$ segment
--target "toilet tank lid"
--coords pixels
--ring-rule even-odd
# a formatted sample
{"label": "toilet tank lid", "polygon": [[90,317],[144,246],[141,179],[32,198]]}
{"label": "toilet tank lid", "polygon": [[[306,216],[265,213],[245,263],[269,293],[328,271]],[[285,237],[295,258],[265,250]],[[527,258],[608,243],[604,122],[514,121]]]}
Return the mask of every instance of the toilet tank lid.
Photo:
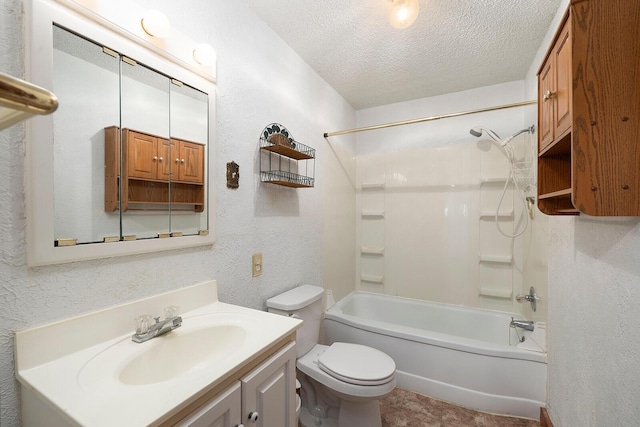
{"label": "toilet tank lid", "polygon": [[324,291],[321,287],[309,285],[302,285],[292,289],[269,299],[266,302],[267,307],[286,311],[297,310],[310,304],[322,298]]}

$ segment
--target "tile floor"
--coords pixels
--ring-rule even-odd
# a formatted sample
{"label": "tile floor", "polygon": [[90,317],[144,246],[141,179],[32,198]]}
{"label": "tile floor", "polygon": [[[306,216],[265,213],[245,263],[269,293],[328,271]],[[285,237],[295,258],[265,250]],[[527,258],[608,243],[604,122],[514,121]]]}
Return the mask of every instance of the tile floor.
{"label": "tile floor", "polygon": [[489,414],[468,409],[426,396],[397,388],[394,391],[380,401],[381,405],[382,425],[384,427],[480,427],[539,427],[540,423],[534,420],[495,415]]}

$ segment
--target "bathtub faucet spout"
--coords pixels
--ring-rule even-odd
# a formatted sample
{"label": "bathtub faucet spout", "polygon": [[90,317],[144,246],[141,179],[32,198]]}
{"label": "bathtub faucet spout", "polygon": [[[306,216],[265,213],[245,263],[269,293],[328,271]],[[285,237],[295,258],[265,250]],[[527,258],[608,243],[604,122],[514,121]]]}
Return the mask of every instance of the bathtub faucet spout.
{"label": "bathtub faucet spout", "polygon": [[509,326],[512,328],[518,327],[529,331],[533,331],[534,329],[534,322],[532,321],[516,320],[515,321],[513,317],[510,319],[512,319]]}

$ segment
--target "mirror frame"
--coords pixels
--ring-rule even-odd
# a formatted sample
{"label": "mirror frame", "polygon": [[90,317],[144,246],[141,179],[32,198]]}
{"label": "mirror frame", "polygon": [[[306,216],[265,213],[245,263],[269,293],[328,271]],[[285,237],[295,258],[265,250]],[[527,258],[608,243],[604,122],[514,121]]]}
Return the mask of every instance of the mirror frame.
{"label": "mirror frame", "polygon": [[201,235],[89,244],[59,247],[54,246],[53,115],[36,117],[27,122],[27,138],[25,168],[27,238],[27,262],[29,266],[34,266],[129,255],[199,246],[211,246],[215,241],[215,192],[216,188],[215,147],[215,65],[206,68],[198,65],[194,59],[188,60],[196,44],[173,29],[171,39],[159,40],[147,35],[141,29],[140,20],[144,10],[137,4],[123,0],[82,0],[87,6],[68,0],[31,0],[26,2],[27,33],[26,60],[27,75],[30,81],[40,86],[51,88],[53,80],[53,49],[52,28],[54,22],[83,36],[98,42],[206,93],[209,97],[207,158],[206,173],[207,180],[206,203],[208,222],[208,234]]}

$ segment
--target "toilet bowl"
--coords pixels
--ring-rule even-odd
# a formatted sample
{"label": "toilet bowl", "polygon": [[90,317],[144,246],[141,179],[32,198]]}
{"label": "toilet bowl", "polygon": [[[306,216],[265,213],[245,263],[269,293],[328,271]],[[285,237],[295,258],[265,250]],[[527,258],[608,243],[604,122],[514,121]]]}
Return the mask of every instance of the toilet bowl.
{"label": "toilet bowl", "polygon": [[296,366],[302,380],[302,415],[299,422],[304,426],[373,427],[381,427],[379,399],[392,391],[396,384],[395,373],[395,363],[392,358],[383,352],[370,347],[356,344],[338,342],[329,346],[318,344],[319,327],[322,316],[322,296],[325,290],[314,286],[304,285],[267,300],[267,307],[270,312],[302,318],[303,323],[296,336],[297,359]]}

